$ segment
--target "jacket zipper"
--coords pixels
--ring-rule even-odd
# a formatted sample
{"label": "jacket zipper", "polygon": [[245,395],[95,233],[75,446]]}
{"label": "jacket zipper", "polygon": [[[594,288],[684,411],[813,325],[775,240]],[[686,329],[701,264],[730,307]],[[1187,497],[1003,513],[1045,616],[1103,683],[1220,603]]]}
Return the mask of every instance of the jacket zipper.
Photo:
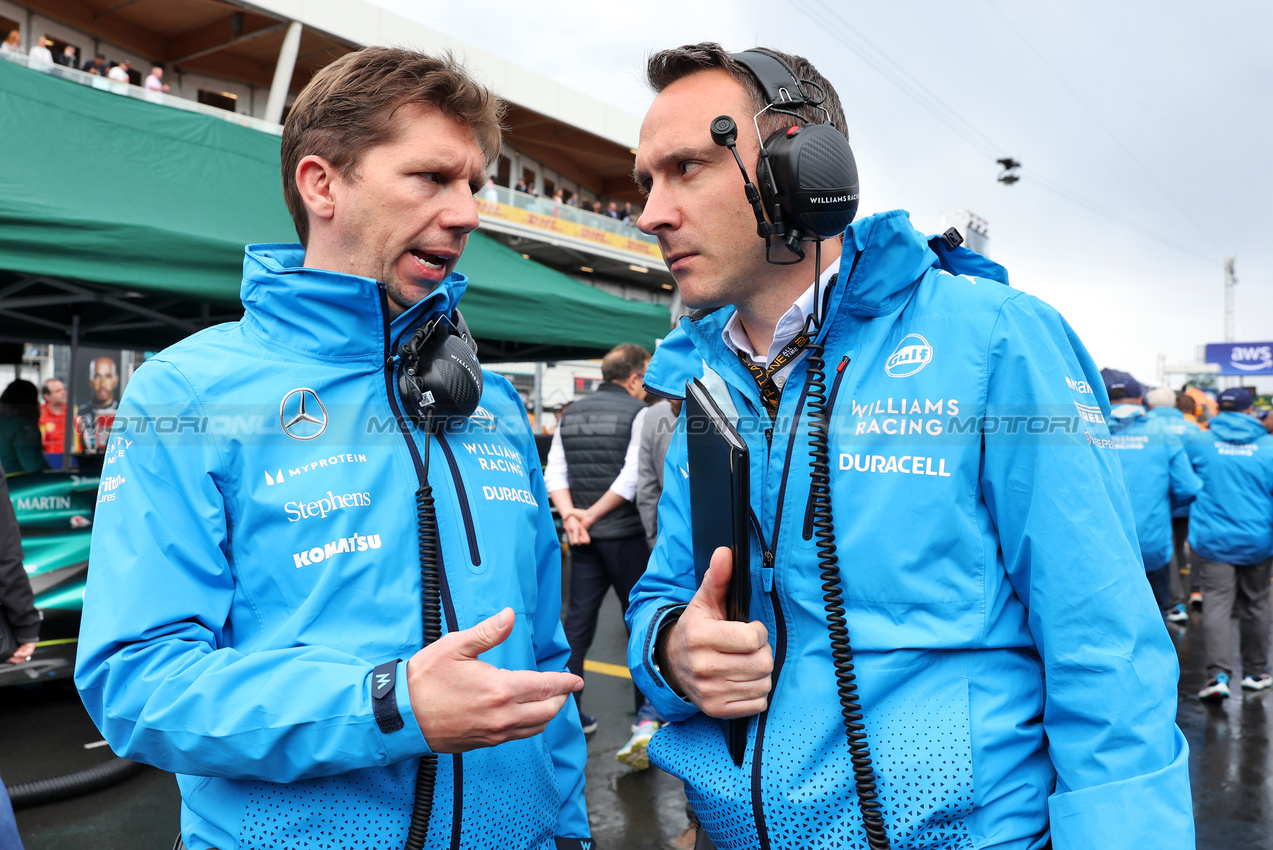
{"label": "jacket zipper", "polygon": [[[774,611],[776,636],[775,641],[774,666],[771,678],[771,698],[776,691],[786,651],[785,619],[776,585],[775,569],[776,563],[776,547],[782,521],[789,467],[797,437],[800,418],[809,391],[806,383],[798,400],[789,433],[787,447],[784,458],[783,475],[776,505],[774,532],[769,546],[765,546],[759,523],[753,511],[752,520],[756,527],[757,534],[762,543],[763,575],[767,569],[770,577],[769,598]],[[760,850],[769,850],[769,838],[764,817],[763,804],[762,768],[764,739],[769,711],[768,707],[758,716],[753,754],[751,786],[753,817],[756,824]]]}
{"label": "jacket zipper", "polygon": [[438,440],[445,456],[454,482],[464,524],[470,553],[471,561],[474,566],[480,566],[481,561],[475,527],[465,487],[454,455],[444,434],[438,433]]}
{"label": "jacket zipper", "polygon": [[[396,366],[394,362],[391,342],[386,289],[384,283],[378,283],[383,326],[384,348],[384,367],[383,371],[388,402],[410,453],[419,484],[423,486],[427,481],[427,474],[417,445],[398,403],[394,373]],[[454,796],[451,846],[453,850],[459,850],[460,820],[463,804],[462,755],[456,754],[452,756]],[[440,584],[440,599],[449,633],[458,631],[458,622],[455,614],[439,537],[438,546],[438,561]],[[426,433],[425,440],[431,439],[430,435]],[[462,486],[456,476],[457,486]]]}
{"label": "jacket zipper", "polygon": [[[829,396],[826,410],[829,421],[834,409],[835,403],[841,384],[842,380],[847,372],[847,367],[851,358],[846,354],[837,367],[837,374],[834,380],[831,392]],[[804,540],[810,540],[813,533],[813,496],[812,491],[810,487],[803,524],[802,535]]]}

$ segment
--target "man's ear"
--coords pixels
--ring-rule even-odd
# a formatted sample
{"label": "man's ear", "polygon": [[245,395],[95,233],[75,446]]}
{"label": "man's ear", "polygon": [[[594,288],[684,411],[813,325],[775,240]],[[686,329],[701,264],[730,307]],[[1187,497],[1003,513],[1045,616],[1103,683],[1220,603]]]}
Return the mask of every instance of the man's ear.
{"label": "man's ear", "polygon": [[298,191],[308,213],[321,219],[332,219],[335,209],[335,197],[333,193],[333,185],[340,175],[330,162],[319,156],[310,154],[306,156],[298,163],[295,176]]}

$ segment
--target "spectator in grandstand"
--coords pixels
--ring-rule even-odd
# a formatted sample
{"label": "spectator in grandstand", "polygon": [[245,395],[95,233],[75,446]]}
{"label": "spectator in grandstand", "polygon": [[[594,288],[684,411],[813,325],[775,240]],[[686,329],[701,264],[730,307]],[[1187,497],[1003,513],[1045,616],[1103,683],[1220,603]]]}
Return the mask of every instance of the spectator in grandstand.
{"label": "spectator in grandstand", "polygon": [[53,43],[51,40],[44,36],[39,36],[35,45],[30,49],[29,54],[30,58],[35,61],[50,64],[54,64],[54,58],[50,49]]}
{"label": "spectator in grandstand", "polygon": [[42,440],[42,450],[47,455],[52,454],[61,455],[63,451],[66,420],[67,394],[65,384],[61,379],[54,377],[45,381],[41,388],[42,404],[39,416],[38,424]]}
{"label": "spectator in grandstand", "polygon": [[631,202],[625,202],[622,218],[623,223],[630,225],[634,224],[635,216]]}
{"label": "spectator in grandstand", "polygon": [[557,189],[554,193],[552,197],[553,202],[559,205],[564,204],[564,199],[563,190]]}
{"label": "spectator in grandstand", "polygon": [[602,215],[602,207],[601,202],[598,200],[592,203],[591,207],[591,211],[595,214]]}
{"label": "spectator in grandstand", "polygon": [[[1203,484],[1192,469],[1180,435],[1162,426],[1165,420],[1151,417],[1143,405],[1141,385],[1128,373],[1103,372],[1111,404],[1110,429],[1124,472],[1135,520],[1140,551],[1147,577],[1162,615],[1168,622],[1181,622],[1188,619],[1184,606],[1172,593],[1171,568],[1173,549],[1171,514],[1173,505],[1186,505],[1194,499]],[[1174,402],[1174,392],[1164,387],[1167,404]],[[1164,404],[1163,393],[1155,389],[1156,400]]]}
{"label": "spectator in grandstand", "polygon": [[82,70],[88,73],[101,76],[106,76],[109,69],[104,54],[98,53],[91,59],[86,61],[82,68]]}
{"label": "spectator in grandstand", "polygon": [[169,92],[170,88],[168,84],[162,82],[163,72],[162,67],[154,66],[149,75],[144,82],[144,86],[147,91],[153,91],[165,93]]}
{"label": "spectator in grandstand", "polygon": [[108,78],[117,82],[130,83],[131,79],[129,74],[130,64],[129,60],[124,60],[113,66],[109,70],[107,74]]}
{"label": "spectator in grandstand", "polygon": [[1209,433],[1190,435],[1185,447],[1204,486],[1190,513],[1189,543],[1198,557],[1205,601],[1202,616],[1207,683],[1198,695],[1202,700],[1217,701],[1230,696],[1229,681],[1237,672],[1233,657],[1232,616],[1238,617],[1243,690],[1263,690],[1273,684],[1267,665],[1270,621],[1270,567],[1273,562],[1273,437],[1252,414],[1252,394],[1241,388],[1228,388],[1219,395],[1219,411]]}
{"label": "spectator in grandstand", "polygon": [[620,220],[621,216],[619,212],[615,201],[610,201],[605,214],[609,217],[616,220]]}
{"label": "spectator in grandstand", "polygon": [[64,46],[62,53],[55,57],[55,62],[60,65],[78,70],[79,65],[78,56],[78,50],[73,45],[68,44]]}
{"label": "spectator in grandstand", "polygon": [[39,419],[38,392],[34,384],[26,380],[18,379],[9,384],[0,397],[0,464],[8,473],[29,472],[48,469],[49,465],[43,455],[38,423]]}
{"label": "spectator in grandstand", "polygon": [[515,186],[516,191],[528,194],[534,194],[526,179],[523,177],[519,178]]}
{"label": "spectator in grandstand", "polygon": [[493,203],[499,203],[499,195],[496,182],[494,176],[488,176],[486,183],[481,193],[482,199]]}
{"label": "spectator in grandstand", "polygon": [[11,29],[3,43],[0,43],[0,52],[19,54],[22,52],[21,47],[21,37],[19,29]]}
{"label": "spectator in grandstand", "polygon": [[573,207],[579,207],[579,196],[578,192],[574,192],[576,193],[572,193],[567,201],[567,204]]}

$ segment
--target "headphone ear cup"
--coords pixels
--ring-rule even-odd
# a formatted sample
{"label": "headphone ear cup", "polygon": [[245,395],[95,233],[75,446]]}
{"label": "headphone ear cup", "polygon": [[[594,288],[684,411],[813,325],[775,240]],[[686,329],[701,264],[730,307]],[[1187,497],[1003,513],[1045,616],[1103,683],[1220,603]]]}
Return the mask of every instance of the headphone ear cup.
{"label": "headphone ear cup", "polygon": [[856,163],[848,140],[830,124],[804,126],[799,132],[785,138],[782,148],[784,168],[790,173],[790,180],[782,185],[781,203],[790,216],[787,225],[825,239],[840,235],[855,218],[859,201],[859,184]]}

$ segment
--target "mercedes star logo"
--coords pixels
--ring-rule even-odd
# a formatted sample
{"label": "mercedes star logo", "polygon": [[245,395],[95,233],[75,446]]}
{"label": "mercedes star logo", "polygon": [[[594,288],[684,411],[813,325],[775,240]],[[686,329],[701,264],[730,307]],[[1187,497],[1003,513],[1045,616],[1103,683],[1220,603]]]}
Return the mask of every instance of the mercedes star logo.
{"label": "mercedes star logo", "polygon": [[[328,423],[328,415],[325,407],[314,390],[307,388],[297,388],[286,394],[280,405],[279,421],[284,432],[293,439],[305,441],[315,439],[325,431]],[[310,411],[316,406],[318,415]]]}

